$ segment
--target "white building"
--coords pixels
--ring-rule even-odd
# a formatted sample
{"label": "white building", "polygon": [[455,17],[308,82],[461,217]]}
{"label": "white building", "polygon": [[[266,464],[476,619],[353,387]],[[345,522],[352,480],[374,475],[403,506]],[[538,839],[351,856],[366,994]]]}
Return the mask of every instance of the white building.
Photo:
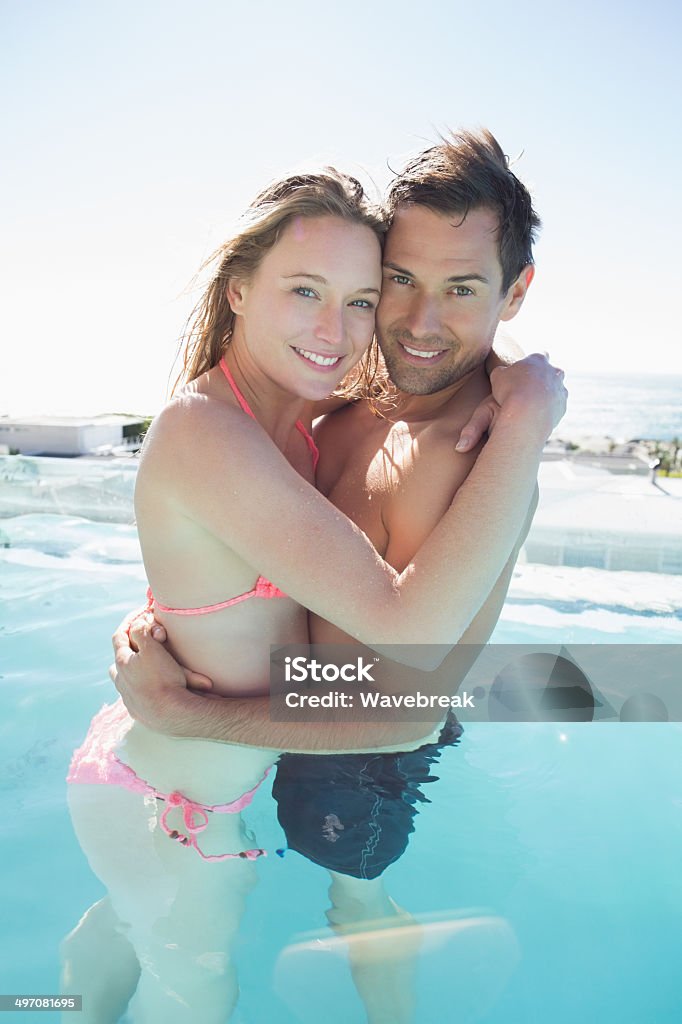
{"label": "white building", "polygon": [[112,414],[87,418],[50,416],[42,417],[0,417],[0,449],[12,453],[31,455],[75,456],[90,454],[105,454],[115,449],[132,450],[139,447],[141,442],[140,436],[145,424],[145,418]]}

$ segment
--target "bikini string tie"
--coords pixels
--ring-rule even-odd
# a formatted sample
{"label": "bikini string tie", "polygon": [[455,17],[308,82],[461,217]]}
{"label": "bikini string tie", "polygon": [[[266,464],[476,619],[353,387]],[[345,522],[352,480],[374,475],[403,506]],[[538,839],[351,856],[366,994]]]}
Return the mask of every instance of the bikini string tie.
{"label": "bikini string tie", "polygon": [[[198,846],[197,835],[206,829],[208,822],[208,810],[204,805],[194,802],[176,790],[163,798],[166,802],[166,807],[161,816],[159,822],[161,827],[168,836],[185,846],[194,848],[201,858],[207,861],[221,861],[229,859],[238,859],[256,860],[259,856],[266,856],[266,851],[259,848],[233,853],[210,855],[205,854]],[[182,809],[183,821],[188,834],[183,834],[169,827],[167,818],[172,809],[177,807]]]}

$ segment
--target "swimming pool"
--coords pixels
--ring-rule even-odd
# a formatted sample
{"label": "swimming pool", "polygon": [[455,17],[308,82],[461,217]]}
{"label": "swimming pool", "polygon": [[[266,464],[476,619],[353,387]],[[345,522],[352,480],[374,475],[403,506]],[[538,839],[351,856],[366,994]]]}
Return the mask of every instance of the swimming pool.
{"label": "swimming pool", "polygon": [[[586,1021],[666,1024],[681,1019],[682,995],[678,964],[682,927],[682,778],[679,755],[682,725],[632,724],[617,726],[562,724],[512,725],[469,724],[459,744],[445,750],[434,770],[440,781],[429,786],[405,854],[384,873],[384,884],[391,897],[426,927],[418,969],[416,1022],[480,1021],[486,1024]],[[57,993],[60,941],[104,890],[84,859],[66,811],[64,778],[73,748],[81,742],[93,713],[114,695],[106,673],[111,629],[144,594],[144,580],[134,528],[124,522],[96,522],[71,515],[65,498],[62,513],[30,512],[0,521],[1,592],[2,805],[4,938],[1,963],[3,993]],[[330,905],[328,872],[292,851],[283,858],[271,855],[257,863],[257,885],[249,895],[236,954],[242,996],[232,1019],[237,1022],[358,1022],[366,1019],[348,969],[344,943],[335,942],[324,915]],[[682,643],[682,601],[679,578],[521,565],[495,638],[504,643],[555,640]],[[285,842],[273,811],[270,781],[261,788],[245,816],[260,845],[273,852]]]}

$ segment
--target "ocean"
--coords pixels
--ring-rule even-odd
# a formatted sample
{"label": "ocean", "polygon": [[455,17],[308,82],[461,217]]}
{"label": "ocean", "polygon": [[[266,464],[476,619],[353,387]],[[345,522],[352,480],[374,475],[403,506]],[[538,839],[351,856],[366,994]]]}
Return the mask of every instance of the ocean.
{"label": "ocean", "polygon": [[575,439],[586,436],[606,436],[618,440],[646,439],[667,440],[682,436],[682,376],[660,374],[652,375],[567,373],[566,380],[569,396],[567,413],[554,434],[561,439]]}

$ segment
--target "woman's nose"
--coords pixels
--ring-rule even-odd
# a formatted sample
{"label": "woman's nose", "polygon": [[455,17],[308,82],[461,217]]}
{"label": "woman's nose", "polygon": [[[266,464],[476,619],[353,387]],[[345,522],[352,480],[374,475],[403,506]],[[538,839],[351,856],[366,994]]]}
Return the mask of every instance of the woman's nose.
{"label": "woman's nose", "polygon": [[329,305],[321,310],[317,322],[314,336],[330,345],[338,346],[344,338],[344,308],[342,307]]}

